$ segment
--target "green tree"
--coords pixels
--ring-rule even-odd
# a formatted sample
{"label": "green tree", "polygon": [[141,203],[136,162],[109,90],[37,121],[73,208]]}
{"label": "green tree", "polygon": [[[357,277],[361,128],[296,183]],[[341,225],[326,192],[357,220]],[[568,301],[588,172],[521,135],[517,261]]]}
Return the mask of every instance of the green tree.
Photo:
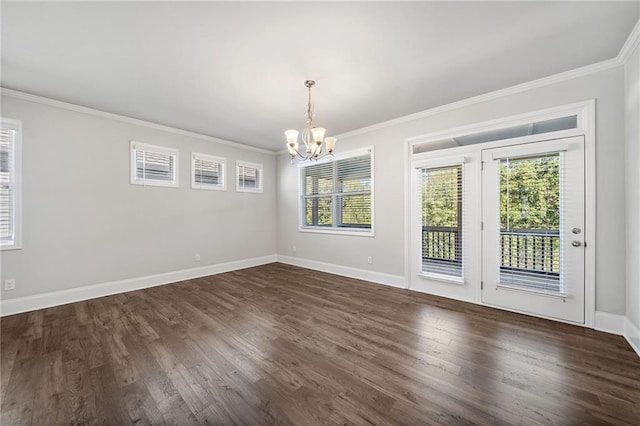
{"label": "green tree", "polygon": [[503,230],[521,229],[526,230],[559,230],[560,224],[560,181],[559,171],[560,159],[559,154],[550,156],[507,160],[501,160],[500,165],[500,225]]}
{"label": "green tree", "polygon": [[461,187],[462,166],[451,167],[435,169],[422,169],[422,220],[423,226],[440,227],[458,227],[458,206],[461,201]]}

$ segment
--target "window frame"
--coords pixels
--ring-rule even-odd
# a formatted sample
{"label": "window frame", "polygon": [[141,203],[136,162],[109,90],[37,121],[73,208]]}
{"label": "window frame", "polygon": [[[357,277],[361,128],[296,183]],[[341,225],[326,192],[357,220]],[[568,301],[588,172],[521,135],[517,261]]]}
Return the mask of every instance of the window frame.
{"label": "window frame", "polygon": [[[369,146],[362,148],[337,154],[332,157],[326,157],[321,160],[310,162],[298,163],[298,194],[299,204],[298,208],[299,218],[298,222],[299,226],[299,232],[324,234],[331,234],[357,236],[371,237],[375,237],[375,155],[373,146]],[[370,154],[371,182],[371,189],[370,193],[371,201],[371,228],[357,227],[339,227],[335,226],[335,220],[331,227],[325,226],[311,226],[305,225],[305,168],[314,165],[334,162],[360,156]],[[332,199],[336,197],[338,193],[334,192],[330,195]],[[339,217],[334,213],[334,217]],[[334,206],[335,213],[336,206]]]}
{"label": "window frame", "polygon": [[[241,160],[236,160],[236,176],[235,180],[236,184],[236,192],[249,193],[264,193],[264,168],[263,164],[250,162]],[[256,188],[252,188],[240,187],[239,181],[240,175],[240,167],[254,168],[259,171],[258,176],[258,185]]]}
{"label": "window frame", "polygon": [[[226,158],[195,152],[191,152],[191,189],[203,190],[226,191],[227,187],[226,168]],[[217,186],[206,184],[196,182],[196,160],[215,162],[221,165],[220,177],[222,178],[222,185],[217,185]]]}
{"label": "window frame", "polygon": [[[179,186],[179,150],[163,146],[154,145],[130,140],[130,182],[132,185],[147,186],[152,186],[178,188]],[[172,182],[166,182],[154,180],[140,179],[137,178],[136,161],[135,154],[136,150],[140,150],[174,156],[174,178]]]}
{"label": "window frame", "polygon": [[[424,279],[429,279],[452,284],[465,285],[467,278],[466,265],[469,260],[466,247],[465,246],[469,237],[469,224],[468,219],[470,214],[466,199],[467,183],[464,179],[468,179],[467,175],[468,169],[467,165],[469,161],[467,157],[444,157],[415,163],[415,168],[419,174],[421,170],[434,170],[460,167],[460,180],[458,183],[459,192],[458,220],[460,224],[460,234],[461,238],[460,249],[460,259],[461,275],[458,276],[429,271],[426,271],[421,267],[417,277]],[[423,197],[420,193],[420,212],[419,214],[421,227],[425,226],[422,220],[422,211]],[[422,249],[421,247],[421,266],[423,266]]]}
{"label": "window frame", "polygon": [[13,185],[14,189],[13,212],[13,240],[10,242],[4,242],[0,241],[0,251],[9,250],[15,250],[22,249],[22,122],[19,120],[2,117],[0,119],[0,127],[14,130],[13,147]]}

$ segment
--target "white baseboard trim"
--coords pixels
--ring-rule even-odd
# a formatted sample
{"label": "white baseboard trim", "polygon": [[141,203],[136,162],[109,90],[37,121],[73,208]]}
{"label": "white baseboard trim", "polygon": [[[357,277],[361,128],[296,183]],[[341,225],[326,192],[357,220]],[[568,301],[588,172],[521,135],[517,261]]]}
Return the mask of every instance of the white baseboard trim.
{"label": "white baseboard trim", "polygon": [[275,262],[277,258],[276,254],[253,258],[164,273],[80,287],[29,296],[0,300],[0,316],[4,316],[56,306],[105,296],[167,284],[180,281],[252,267]]}
{"label": "white baseboard trim", "polygon": [[633,324],[628,318],[625,318],[624,329],[624,336],[636,353],[640,356],[640,329]]}
{"label": "white baseboard trim", "polygon": [[594,329],[614,334],[620,335],[624,334],[625,323],[626,317],[622,315],[613,314],[605,312],[597,311],[596,310],[595,315]]}
{"label": "white baseboard trim", "polygon": [[347,277],[364,280],[393,287],[407,289],[406,281],[404,276],[383,273],[355,268],[326,263],[307,259],[281,255],[277,255],[277,261],[282,263],[305,268]]}

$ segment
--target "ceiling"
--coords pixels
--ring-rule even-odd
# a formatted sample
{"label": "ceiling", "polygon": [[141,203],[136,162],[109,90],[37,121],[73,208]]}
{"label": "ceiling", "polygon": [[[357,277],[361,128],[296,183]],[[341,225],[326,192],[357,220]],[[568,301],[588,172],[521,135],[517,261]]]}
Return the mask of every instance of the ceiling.
{"label": "ceiling", "polygon": [[40,3],[2,1],[2,86],[9,88],[276,151],[285,147],[283,130],[303,127],[306,104],[305,79],[314,79],[315,124],[326,128],[329,136],[615,57],[638,19],[639,2],[417,2],[397,3],[329,2],[307,3],[184,2]]}

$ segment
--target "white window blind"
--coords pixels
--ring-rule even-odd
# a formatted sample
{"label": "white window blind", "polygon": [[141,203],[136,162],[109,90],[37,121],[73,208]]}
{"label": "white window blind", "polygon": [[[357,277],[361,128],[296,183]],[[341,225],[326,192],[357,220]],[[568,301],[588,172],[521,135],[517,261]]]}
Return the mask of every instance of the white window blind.
{"label": "white window blind", "polygon": [[463,164],[450,166],[419,169],[421,198],[422,234],[422,272],[426,274],[435,274],[462,278],[464,257],[463,248],[465,226],[463,218],[464,212],[463,199]]}
{"label": "white window blind", "polygon": [[170,148],[140,143],[131,141],[131,155],[132,157],[131,184],[174,187],[178,187],[178,151]]}
{"label": "white window blind", "polygon": [[239,192],[252,192],[263,193],[263,165],[260,164],[238,161],[236,169],[237,174],[236,185],[236,190]]}
{"label": "white window blind", "polygon": [[0,130],[0,243],[3,248],[14,248],[17,244],[17,198],[16,175],[16,153],[17,129],[6,125],[4,119]]}
{"label": "white window blind", "polygon": [[302,169],[303,188],[302,199],[302,226],[308,228],[321,228],[339,230],[360,230],[367,231],[372,228],[372,155],[369,148],[366,153],[361,153],[327,162],[308,165]]}
{"label": "white window blind", "polygon": [[517,287],[528,290],[556,293],[564,293],[563,284],[561,230],[563,220],[562,197],[563,151],[545,155],[522,158],[500,158],[498,175],[499,201],[500,235],[497,249],[499,254],[499,286]]}
{"label": "white window blind", "polygon": [[197,153],[192,153],[192,188],[197,189],[226,190],[225,168],[226,162],[225,158],[218,157]]}

